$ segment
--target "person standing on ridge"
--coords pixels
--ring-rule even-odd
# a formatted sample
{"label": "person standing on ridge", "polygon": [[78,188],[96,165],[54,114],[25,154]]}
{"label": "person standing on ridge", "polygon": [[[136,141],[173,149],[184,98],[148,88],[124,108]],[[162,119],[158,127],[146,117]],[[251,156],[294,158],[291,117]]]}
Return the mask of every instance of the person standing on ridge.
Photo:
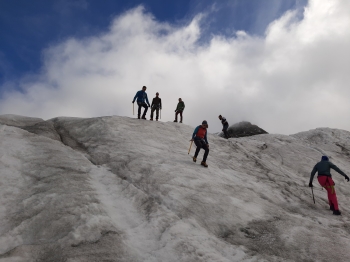
{"label": "person standing on ridge", "polygon": [[[144,86],[143,85],[142,90],[141,90],[137,92],[132,102],[133,104],[135,101],[137,97],[138,111],[138,119],[140,119],[141,112],[141,108],[144,107],[144,112],[142,116],[142,119],[146,119],[146,116],[145,118],[148,108],[149,107],[150,107],[149,101],[148,100],[147,93],[145,92],[147,88],[148,87]],[[148,104],[148,106],[146,105]],[[147,104],[146,103],[147,101]]]}
{"label": "person standing on ridge", "polygon": [[157,91],[155,99],[153,98],[151,106],[151,113],[150,120],[153,121],[153,116],[155,110],[156,112],[156,121],[158,121],[159,115],[159,110],[163,109],[162,108],[161,98],[159,98],[159,94]]}
{"label": "person standing on ridge", "polygon": [[328,157],[326,156],[322,156],[321,161],[316,164],[311,173],[309,185],[309,187],[313,187],[312,183],[315,173],[318,172],[318,180],[321,186],[325,188],[328,194],[328,199],[330,207],[330,211],[331,209],[333,211],[333,215],[341,215],[341,212],[339,210],[338,203],[335,190],[334,187],[335,184],[332,178],[330,171],[331,167],[333,169],[345,177],[345,178],[349,183],[349,177],[335,165],[331,162],[330,162]]}
{"label": "person standing on ridge", "polygon": [[179,102],[175,111],[176,112],[175,117],[175,118],[174,122],[178,122],[177,119],[178,114],[180,114],[180,122],[181,124],[183,119],[182,114],[185,108],[185,105],[181,98],[179,98]]}
{"label": "person standing on ridge", "polygon": [[207,140],[207,132],[208,124],[206,120],[205,119],[202,123],[202,125],[197,126],[194,131],[192,137],[193,138],[189,141],[194,141],[197,147],[195,153],[194,158],[193,156],[193,160],[195,163],[200,150],[202,147],[205,151],[201,165],[205,167],[208,167],[207,163],[206,165],[206,160],[209,153],[209,144]]}
{"label": "person standing on ridge", "polygon": [[227,130],[229,126],[229,125],[225,117],[222,117],[220,114],[218,118],[220,119],[223,126],[223,129],[222,130],[226,139],[230,138],[229,137],[228,131]]}

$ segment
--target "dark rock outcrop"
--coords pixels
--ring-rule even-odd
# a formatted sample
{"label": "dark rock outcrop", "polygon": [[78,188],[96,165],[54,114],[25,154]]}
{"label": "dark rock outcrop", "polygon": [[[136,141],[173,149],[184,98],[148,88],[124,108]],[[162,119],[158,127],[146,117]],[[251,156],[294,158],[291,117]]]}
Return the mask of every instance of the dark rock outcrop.
{"label": "dark rock outcrop", "polygon": [[[245,121],[243,121],[232,125],[228,128],[228,132],[231,138],[235,138],[242,137],[257,135],[262,134],[268,134],[268,132],[267,132],[259,127],[259,126],[251,124],[252,123]],[[224,137],[223,133],[221,132],[219,135],[219,136]]]}

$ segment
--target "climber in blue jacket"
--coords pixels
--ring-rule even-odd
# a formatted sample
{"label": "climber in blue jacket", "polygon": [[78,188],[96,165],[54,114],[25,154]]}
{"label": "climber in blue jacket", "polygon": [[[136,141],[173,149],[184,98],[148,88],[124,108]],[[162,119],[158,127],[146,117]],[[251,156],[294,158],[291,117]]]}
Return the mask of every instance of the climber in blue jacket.
{"label": "climber in blue jacket", "polygon": [[143,107],[145,108],[144,112],[142,116],[142,119],[146,119],[146,115],[148,108],[149,106],[150,108],[150,104],[148,100],[147,93],[145,92],[147,88],[148,87],[144,86],[143,85],[142,90],[141,90],[137,92],[132,102],[133,104],[135,101],[137,97],[138,111],[138,119],[140,119],[141,112],[141,108]]}

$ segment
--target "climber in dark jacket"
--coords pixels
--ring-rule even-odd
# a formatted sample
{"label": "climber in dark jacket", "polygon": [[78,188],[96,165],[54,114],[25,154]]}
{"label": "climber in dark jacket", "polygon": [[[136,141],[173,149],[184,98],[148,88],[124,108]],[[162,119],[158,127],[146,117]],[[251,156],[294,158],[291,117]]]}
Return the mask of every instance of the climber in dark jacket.
{"label": "climber in dark jacket", "polygon": [[341,215],[341,212],[339,210],[338,203],[335,190],[334,187],[335,184],[332,178],[330,171],[330,169],[334,169],[337,172],[344,176],[347,181],[349,182],[349,177],[335,165],[331,162],[330,162],[328,157],[323,155],[321,161],[316,164],[313,169],[311,173],[309,184],[309,187],[313,187],[312,182],[316,172],[318,172],[318,180],[321,186],[325,188],[328,194],[328,199],[330,207],[330,210],[332,210],[334,215]]}
{"label": "climber in dark jacket", "polygon": [[205,119],[202,123],[202,125],[197,126],[194,131],[192,137],[191,141],[194,141],[197,147],[195,153],[194,158],[193,156],[193,161],[196,162],[200,149],[204,149],[205,151],[201,165],[205,167],[208,167],[207,163],[206,165],[206,160],[209,153],[209,144],[207,138],[207,132],[208,124],[206,120]]}
{"label": "climber in dark jacket", "polygon": [[179,102],[175,111],[176,112],[175,114],[175,118],[174,122],[178,122],[177,119],[178,114],[180,114],[180,123],[182,123],[183,118],[182,114],[185,108],[185,105],[181,98],[178,99]]}
{"label": "climber in dark jacket", "polygon": [[[140,119],[141,112],[141,108],[144,107],[145,109],[143,115],[142,114],[142,119],[146,119],[146,116],[145,118],[148,108],[149,107],[150,107],[149,101],[148,100],[147,93],[145,92],[147,88],[148,87],[144,86],[143,85],[142,90],[141,90],[137,92],[132,102],[133,104],[135,101],[137,97],[138,111],[138,119]],[[147,101],[147,105],[146,103]]]}
{"label": "climber in dark jacket", "polygon": [[155,99],[153,98],[151,106],[151,113],[150,120],[153,121],[153,115],[155,110],[156,112],[156,121],[158,121],[159,115],[159,110],[163,109],[162,108],[162,105],[161,98],[159,98],[159,94],[157,91]]}
{"label": "climber in dark jacket", "polygon": [[220,115],[219,114],[219,119],[220,119],[223,126],[222,132],[223,132],[226,139],[230,138],[229,137],[228,131],[227,130],[229,126],[229,125],[225,117],[223,117]]}

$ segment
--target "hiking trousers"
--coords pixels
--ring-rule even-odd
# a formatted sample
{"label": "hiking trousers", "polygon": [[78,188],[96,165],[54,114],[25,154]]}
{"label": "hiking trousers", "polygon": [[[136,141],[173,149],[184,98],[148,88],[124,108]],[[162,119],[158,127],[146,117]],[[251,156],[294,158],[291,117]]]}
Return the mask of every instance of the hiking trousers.
{"label": "hiking trousers", "polygon": [[225,127],[224,125],[222,130],[224,134],[225,138],[227,138],[228,140],[229,136],[228,131],[227,132],[228,126],[229,125],[225,125]]}
{"label": "hiking trousers", "polygon": [[194,141],[197,147],[195,153],[194,157],[197,158],[197,157],[199,153],[200,149],[204,149],[205,151],[202,162],[206,162],[207,157],[209,153],[209,149],[207,145],[203,139],[195,137]]}
{"label": "hiking trousers", "polygon": [[178,114],[180,114],[180,121],[182,122],[183,117],[182,116],[183,111],[179,110],[180,111],[176,111],[175,118],[175,119],[177,122]]}
{"label": "hiking trousers", "polygon": [[329,205],[332,206],[332,205],[334,206],[334,210],[339,210],[337,198],[334,186],[335,184],[331,177],[323,175],[319,176],[318,175],[318,180],[321,186],[325,188],[327,192],[328,196]]}
{"label": "hiking trousers", "polygon": [[141,110],[143,106],[145,109],[143,114],[142,117],[145,117],[147,112],[148,108],[147,104],[143,102],[143,103],[141,102],[137,102],[138,106],[138,116],[139,118],[141,114]]}
{"label": "hiking trousers", "polygon": [[159,108],[154,107],[152,108],[151,109],[151,114],[150,118],[153,119],[154,111],[156,111],[156,118],[158,121],[159,115]]}

